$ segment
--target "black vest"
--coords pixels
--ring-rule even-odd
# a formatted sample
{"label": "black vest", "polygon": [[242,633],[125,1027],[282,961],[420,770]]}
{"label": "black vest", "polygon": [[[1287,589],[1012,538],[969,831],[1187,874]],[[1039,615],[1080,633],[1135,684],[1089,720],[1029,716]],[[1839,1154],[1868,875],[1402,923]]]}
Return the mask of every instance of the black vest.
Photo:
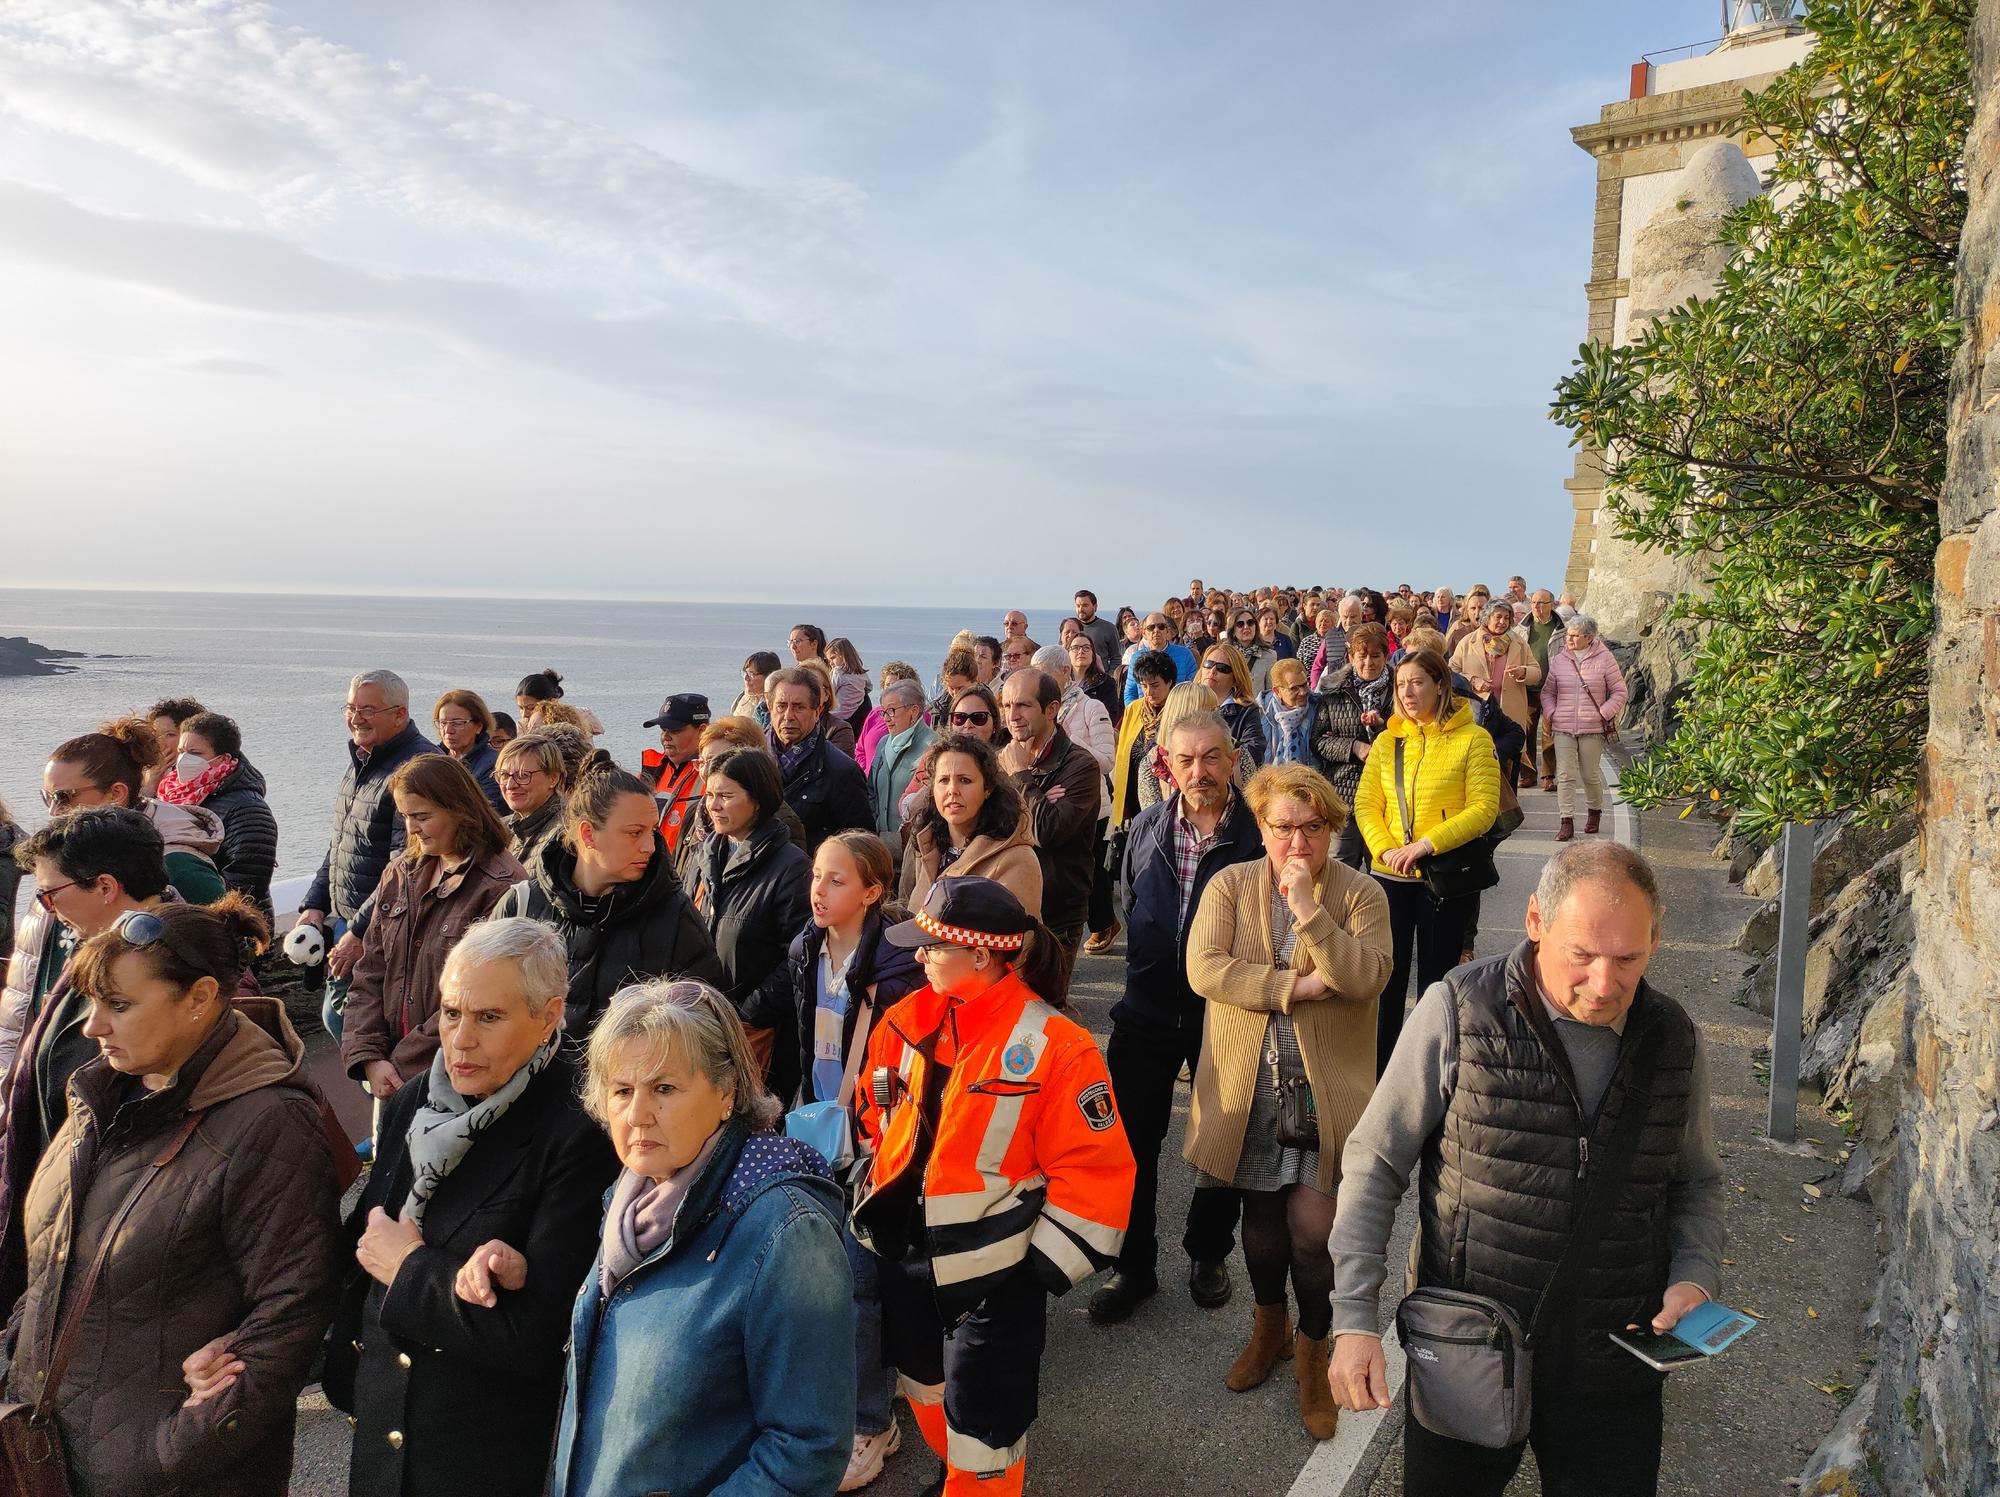
{"label": "black vest", "polygon": [[[1535,986],[1532,943],[1523,942],[1511,954],[1461,967],[1444,980],[1453,998],[1459,1059],[1448,1113],[1424,1151],[1420,1182],[1420,1283],[1482,1294],[1506,1303],[1527,1325],[1566,1245],[1592,1160],[1603,1159],[1624,1108],[1634,1104],[1647,1109],[1632,1163],[1597,1247],[1579,1267],[1564,1303],[1547,1305],[1535,1343],[1537,1384],[1587,1377],[1594,1386],[1637,1392],[1661,1376],[1608,1341],[1608,1331],[1650,1319],[1661,1303],[1669,1269],[1668,1202],[1689,1115],[1696,1031],[1678,1003],[1643,984],[1628,1014],[1614,1073],[1594,1120],[1583,1118],[1567,1057]],[[1630,1090],[1634,1059],[1652,1050],[1650,1097]]]}

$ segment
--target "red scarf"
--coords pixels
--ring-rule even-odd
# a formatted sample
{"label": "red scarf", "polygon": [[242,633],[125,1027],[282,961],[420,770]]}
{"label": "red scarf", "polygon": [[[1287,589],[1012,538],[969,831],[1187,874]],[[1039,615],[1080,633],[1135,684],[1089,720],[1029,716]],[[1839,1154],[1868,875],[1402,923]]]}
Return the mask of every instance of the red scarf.
{"label": "red scarf", "polygon": [[212,760],[204,770],[190,782],[180,781],[175,770],[169,769],[157,786],[155,793],[159,799],[178,805],[200,805],[237,767],[237,762],[232,756],[222,755]]}

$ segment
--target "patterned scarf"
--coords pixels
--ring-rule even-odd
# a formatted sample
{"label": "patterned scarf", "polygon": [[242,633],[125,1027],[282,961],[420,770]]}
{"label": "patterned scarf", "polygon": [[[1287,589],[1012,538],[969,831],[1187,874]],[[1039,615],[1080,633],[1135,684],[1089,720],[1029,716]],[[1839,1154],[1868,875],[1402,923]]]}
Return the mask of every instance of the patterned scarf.
{"label": "patterned scarf", "polygon": [[1275,764],[1299,763],[1317,768],[1311,745],[1314,704],[1310,698],[1296,708],[1287,708],[1277,699],[1275,693],[1270,693],[1267,718],[1276,731],[1267,733],[1269,762]]}
{"label": "patterned scarf", "polygon": [[472,1102],[460,1095],[451,1083],[443,1049],[434,1055],[429,1078],[429,1096],[412,1118],[406,1138],[414,1175],[407,1206],[410,1219],[420,1226],[425,1207],[437,1188],[461,1162],[478,1137],[504,1116],[534,1078],[552,1059],[563,1037],[560,1027],[515,1075],[488,1097]]}
{"label": "patterned scarf", "polygon": [[178,805],[199,805],[237,768],[238,761],[227,755],[221,755],[210,761],[205,770],[191,781],[182,782],[174,770],[169,769],[158,784],[155,794],[157,798]]}

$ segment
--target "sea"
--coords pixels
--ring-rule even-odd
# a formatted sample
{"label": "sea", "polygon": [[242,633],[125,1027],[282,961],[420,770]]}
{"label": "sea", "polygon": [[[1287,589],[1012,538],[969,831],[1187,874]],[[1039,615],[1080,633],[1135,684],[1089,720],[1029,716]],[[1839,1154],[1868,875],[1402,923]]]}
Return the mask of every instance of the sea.
{"label": "sea", "polygon": [[[1003,607],[922,608],[839,605],[329,596],[0,589],[0,636],[24,636],[45,647],[83,652],[68,675],[0,679],[0,798],[24,827],[41,825],[40,774],[50,748],[111,718],[140,711],[160,697],[189,695],[240,724],[246,756],[263,772],[280,830],[279,878],[311,875],[326,849],[334,791],[347,763],[341,706],[351,676],[366,669],[393,669],[410,684],[412,713],[428,735],[431,705],[447,689],[470,688],[494,709],[512,712],[517,681],[550,666],[562,673],[566,700],[595,712],[607,727],[599,743],[629,765],[658,737],[643,725],[670,692],[704,691],[719,717],[741,691],[741,662],[753,650],[770,649],[789,664],[785,641],[792,625],[807,621],[854,642],[871,676],[889,659],[907,660],[930,683],[954,634],[962,628],[998,635]],[[1048,645],[1067,607],[1029,609],[1031,636]]]}

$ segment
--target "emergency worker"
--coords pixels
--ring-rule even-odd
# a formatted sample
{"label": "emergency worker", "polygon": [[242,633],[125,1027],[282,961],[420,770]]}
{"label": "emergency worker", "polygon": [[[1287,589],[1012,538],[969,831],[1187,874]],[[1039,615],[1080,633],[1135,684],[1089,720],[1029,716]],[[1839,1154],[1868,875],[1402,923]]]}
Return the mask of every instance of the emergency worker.
{"label": "emergency worker", "polygon": [[684,826],[692,824],[701,803],[701,774],[698,762],[701,735],[712,719],[707,696],[697,693],[677,693],[664,700],[658,714],[643,725],[659,729],[660,748],[642,751],[643,776],[654,780],[654,797],[660,809],[659,830],[671,854],[677,849]]}
{"label": "emergency worker", "polygon": [[1023,1487],[1027,1430],[1035,1418],[1048,1294],[1060,1294],[1114,1261],[1127,1225],[1135,1170],[1102,1059],[1089,1033],[1039,998],[1062,959],[1053,937],[1002,884],[975,876],[946,876],[934,882],[917,916],[885,933],[892,944],[916,950],[931,983],[888,1010],[871,1039],[860,1121],[874,1158],[854,1212],[855,1236],[880,1260],[885,1349],[925,1440],[946,1463],[942,1497],[1018,1497]]}

